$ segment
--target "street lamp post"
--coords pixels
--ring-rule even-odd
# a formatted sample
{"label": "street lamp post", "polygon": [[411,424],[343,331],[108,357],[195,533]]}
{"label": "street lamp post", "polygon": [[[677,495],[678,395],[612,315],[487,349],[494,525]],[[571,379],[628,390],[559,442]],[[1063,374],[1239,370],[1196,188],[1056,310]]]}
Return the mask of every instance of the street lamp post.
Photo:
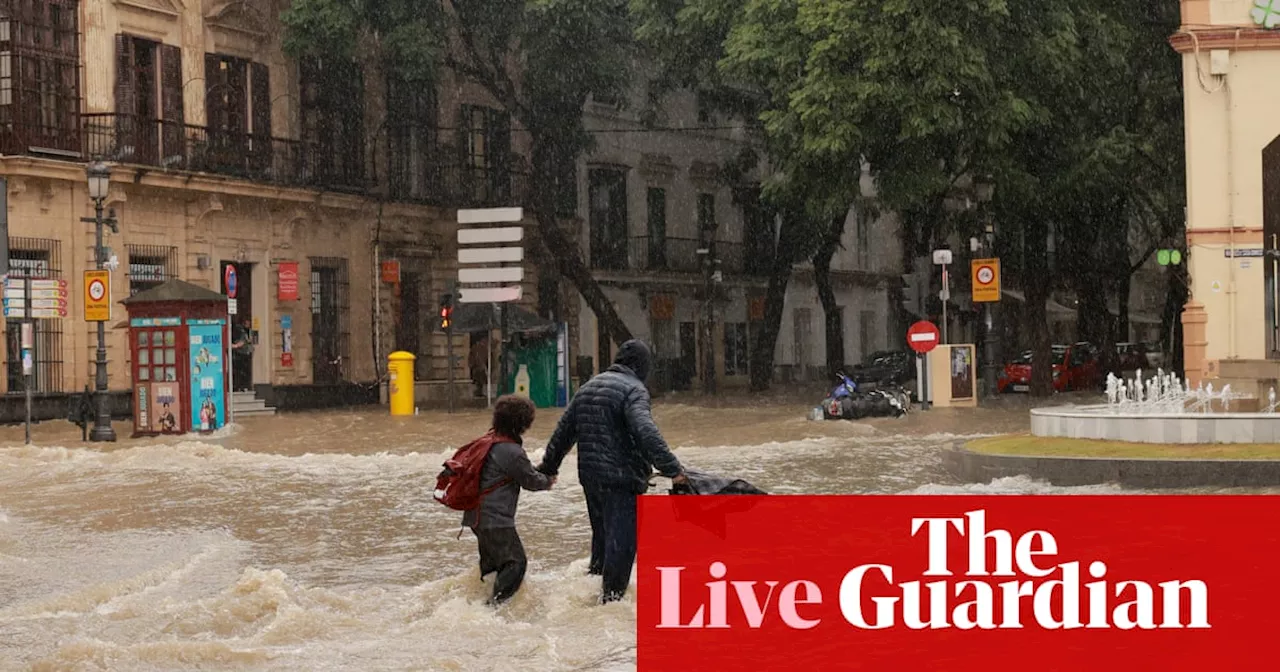
{"label": "street lamp post", "polygon": [[[90,440],[96,442],[115,442],[117,437],[112,426],[107,393],[107,365],[105,335],[105,322],[97,321],[96,373],[95,380],[95,416],[94,425],[89,435]],[[102,161],[95,161],[86,169],[89,194],[94,203],[95,213],[93,221],[95,225],[95,260],[97,270],[104,270],[106,262],[106,251],[103,244],[104,226],[110,226],[113,232],[119,232],[113,213],[104,218],[104,203],[109,191],[110,171]]]}
{"label": "street lamp post", "polygon": [[[985,302],[983,312],[984,337],[983,342],[983,386],[988,396],[995,396],[997,388],[997,333],[994,323],[994,310],[992,302]],[[996,254],[994,243],[994,228],[989,207],[983,207],[984,228],[983,247],[987,258],[994,258]],[[988,180],[980,179],[975,185],[977,199],[980,203],[987,204],[992,200],[995,185]]]}
{"label": "street lamp post", "polygon": [[[997,376],[998,372],[997,353],[998,332],[995,326],[993,302],[986,302],[984,306],[984,325],[985,329],[984,346],[984,357],[985,361],[984,384],[988,394],[994,396],[997,390]],[[989,257],[995,257],[994,240],[994,226],[988,222],[985,228],[985,246]]]}
{"label": "street lamp post", "polygon": [[713,243],[707,242],[697,250],[697,254],[702,256],[705,276],[704,333],[704,351],[703,356],[704,392],[709,395],[716,394],[716,382],[714,339],[714,299],[716,292],[716,285],[720,281],[719,260],[715,255]]}

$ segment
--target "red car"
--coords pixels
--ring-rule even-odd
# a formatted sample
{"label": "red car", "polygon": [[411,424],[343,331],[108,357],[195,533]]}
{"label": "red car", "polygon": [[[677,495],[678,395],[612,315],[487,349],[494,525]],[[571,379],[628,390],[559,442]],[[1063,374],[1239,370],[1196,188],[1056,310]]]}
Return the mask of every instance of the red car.
{"label": "red car", "polygon": [[[1056,391],[1095,389],[1100,385],[1099,373],[1101,369],[1096,349],[1090,343],[1078,343],[1071,345],[1054,345],[1051,349],[1053,360],[1053,383]],[[1003,373],[997,382],[998,392],[1029,392],[1032,352],[1025,351],[1006,366]]]}

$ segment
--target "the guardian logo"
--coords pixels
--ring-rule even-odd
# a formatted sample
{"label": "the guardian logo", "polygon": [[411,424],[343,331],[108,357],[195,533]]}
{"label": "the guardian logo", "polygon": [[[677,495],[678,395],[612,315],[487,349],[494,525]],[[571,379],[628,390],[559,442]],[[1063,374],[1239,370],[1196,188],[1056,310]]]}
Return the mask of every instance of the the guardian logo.
{"label": "the guardian logo", "polygon": [[[847,572],[838,586],[839,611],[847,623],[859,629],[878,630],[900,627],[916,630],[951,628],[988,630],[1033,627],[1048,629],[1208,629],[1208,588],[1201,579],[1171,579],[1154,584],[1139,580],[1109,581],[1105,561],[1058,560],[1058,542],[1049,531],[1033,530],[1015,539],[1008,530],[986,528],[986,512],[980,509],[955,518],[913,518],[910,535],[926,534],[928,546],[926,576],[938,580],[894,582],[895,567],[883,564],[862,564]],[[682,617],[685,567],[660,567],[660,629],[730,629],[730,602],[742,613],[749,628],[760,628],[767,620],[779,620],[791,629],[811,629],[822,623],[817,613],[825,597],[820,585],[811,580],[726,580],[729,568],[722,562],[711,562],[705,596],[689,618]],[[948,545],[951,530],[967,541],[967,564],[960,578],[948,563]]]}

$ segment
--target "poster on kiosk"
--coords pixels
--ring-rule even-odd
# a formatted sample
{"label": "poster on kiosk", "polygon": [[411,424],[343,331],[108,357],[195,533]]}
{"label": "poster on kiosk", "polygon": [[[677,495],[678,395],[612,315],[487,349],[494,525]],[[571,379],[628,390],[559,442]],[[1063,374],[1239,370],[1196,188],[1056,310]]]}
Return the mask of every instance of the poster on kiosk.
{"label": "poster on kiosk", "polygon": [[189,323],[189,350],[191,361],[191,416],[193,428],[197,431],[214,431],[225,425],[224,357],[223,323],[199,324],[193,319]]}

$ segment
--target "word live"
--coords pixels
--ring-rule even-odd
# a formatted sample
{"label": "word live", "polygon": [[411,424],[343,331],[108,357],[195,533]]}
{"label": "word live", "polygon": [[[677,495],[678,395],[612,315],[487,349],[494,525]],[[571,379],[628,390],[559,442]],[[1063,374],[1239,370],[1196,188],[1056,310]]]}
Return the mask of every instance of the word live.
{"label": "word live", "polygon": [[[912,518],[911,537],[923,532],[928,544],[926,577],[941,577],[933,582],[915,580],[894,584],[895,567],[874,563],[858,565],[844,575],[837,590],[840,613],[848,624],[863,630],[885,630],[902,625],[911,630],[934,630],[954,627],[961,630],[1021,629],[1028,614],[1033,625],[1046,630],[1208,628],[1208,586],[1201,580],[1171,580],[1158,583],[1159,594],[1149,582],[1130,580],[1108,583],[1106,564],[1099,560],[1086,563],[1091,581],[1081,587],[1081,560],[1057,561],[1058,542],[1050,531],[1032,530],[1016,538],[1004,529],[987,530],[985,509],[966,512],[962,517]],[[660,629],[728,629],[730,601],[741,611],[749,628],[761,628],[772,609],[782,624],[791,629],[808,630],[822,623],[815,614],[825,597],[819,584],[810,580],[725,580],[729,573],[726,563],[714,560],[709,567],[705,601],[687,618],[682,617],[683,567],[657,567],[660,577]],[[948,561],[948,538],[951,528],[967,540],[968,561],[963,574],[969,580],[951,581],[954,572]],[[873,618],[867,619],[868,600],[874,607]],[[991,578],[1008,577],[1008,581],[992,582]]]}

